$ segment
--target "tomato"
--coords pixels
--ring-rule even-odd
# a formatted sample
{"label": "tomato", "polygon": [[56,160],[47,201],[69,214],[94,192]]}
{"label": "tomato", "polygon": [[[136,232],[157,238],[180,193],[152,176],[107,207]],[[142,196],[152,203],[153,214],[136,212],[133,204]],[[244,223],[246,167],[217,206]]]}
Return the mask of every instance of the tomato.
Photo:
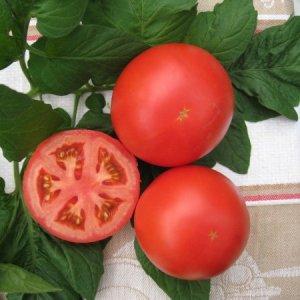
{"label": "tomato", "polygon": [[23,182],[23,191],[25,203],[34,219],[50,234],[67,241],[81,243],[88,243],[97,241],[112,235],[128,222],[134,210],[139,194],[139,175],[135,158],[116,140],[103,133],[89,130],[72,130],[58,133],[52,136],[40,144],[32,156],[25,171]]}
{"label": "tomato", "polygon": [[221,273],[233,264],[245,247],[249,234],[249,215],[245,205],[231,181],[218,172],[205,167],[193,166],[185,166],[172,169],[157,177],[143,193],[138,203],[135,214],[135,228],[138,241],[142,249],[153,264],[165,273],[178,278],[189,280],[206,279]]}
{"label": "tomato", "polygon": [[112,96],[112,119],[115,130],[122,143],[134,154],[141,159],[153,164],[163,166],[177,166],[190,163],[207,154],[219,143],[224,136],[231,122],[234,106],[234,97],[232,85],[228,75],[220,63],[208,52],[196,46],[186,44],[175,43],[157,46],[145,51],[130,62],[118,79]]}

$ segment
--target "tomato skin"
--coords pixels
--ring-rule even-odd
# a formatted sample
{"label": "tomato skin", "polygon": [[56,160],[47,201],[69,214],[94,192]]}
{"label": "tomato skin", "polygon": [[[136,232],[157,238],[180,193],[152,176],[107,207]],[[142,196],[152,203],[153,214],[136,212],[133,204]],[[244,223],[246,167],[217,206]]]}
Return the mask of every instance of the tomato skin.
{"label": "tomato skin", "polygon": [[[139,196],[140,186],[140,179],[136,160],[123,146],[119,141],[99,131],[81,129],[64,131],[54,134],[40,144],[32,155],[24,172],[22,189],[25,203],[30,214],[41,227],[50,234],[63,240],[75,243],[90,243],[105,239],[118,231],[128,223],[134,211]],[[105,174],[106,179],[111,177],[104,163],[97,172],[98,152],[99,147],[105,148],[114,159],[108,160],[110,164],[108,169],[114,168],[113,172],[116,173],[118,168],[111,165],[121,166],[119,172],[124,173],[125,183],[120,180],[115,183],[103,184],[104,179],[100,174]],[[58,187],[60,192],[53,200],[43,201],[47,196],[42,188],[46,184]],[[58,161],[56,150],[63,151],[64,147],[74,148],[72,154]],[[66,212],[75,213],[74,217],[81,217],[85,222],[85,227],[76,224],[76,219],[72,218],[61,220]],[[72,164],[79,156],[82,160],[82,171],[80,178],[76,177],[78,169],[76,168],[77,164]],[[103,212],[103,208],[112,218],[104,221],[95,214]],[[52,177],[51,183],[42,181],[46,176]],[[124,192],[117,190],[115,186],[124,188]],[[65,170],[60,164],[65,162]],[[68,204],[73,205],[70,212]],[[74,196],[79,198],[74,202]],[[76,149],[78,157],[74,154]]]}
{"label": "tomato skin", "polygon": [[138,241],[142,249],[153,264],[162,271],[172,276],[183,279],[190,280],[206,279],[219,274],[229,268],[239,256],[243,250],[248,240],[250,223],[249,214],[245,205],[231,181],[221,174],[206,167],[192,166],[185,166],[172,169],[158,176],[142,195],[138,203],[135,214],[135,228]]}
{"label": "tomato skin", "polygon": [[115,130],[119,138],[129,151],[141,159],[153,164],[167,167],[188,164],[207,154],[219,143],[224,136],[230,124],[234,108],[234,96],[230,78],[220,63],[208,52],[196,46],[186,44],[174,43],[156,46],[144,52],[131,61],[119,77],[114,90],[112,100],[112,119]]}

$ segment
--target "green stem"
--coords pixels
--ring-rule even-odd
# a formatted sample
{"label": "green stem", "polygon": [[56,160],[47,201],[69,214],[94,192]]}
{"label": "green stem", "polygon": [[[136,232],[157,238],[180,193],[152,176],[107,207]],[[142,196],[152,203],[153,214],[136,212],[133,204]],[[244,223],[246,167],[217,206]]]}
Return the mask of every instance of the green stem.
{"label": "green stem", "polygon": [[75,95],[74,104],[72,117],[71,122],[71,126],[74,127],[75,127],[76,123],[77,112],[80,98],[81,97],[83,93],[81,92],[77,92]]}
{"label": "green stem", "polygon": [[75,127],[76,123],[76,119],[79,102],[80,99],[83,94],[88,93],[99,92],[104,91],[110,89],[114,87],[114,84],[98,86],[93,86],[88,83],[86,85],[77,90],[77,91],[75,94],[74,104],[72,117],[71,120],[71,126],[74,127]]}
{"label": "green stem", "polygon": [[[109,90],[113,89],[115,86],[115,84],[104,84],[99,87],[100,88],[102,89],[102,91]],[[97,87],[98,86],[94,87],[97,88]]]}
{"label": "green stem", "polygon": [[27,44],[26,45],[26,49],[28,50],[32,53],[42,57],[49,58],[45,52],[34,47]]}
{"label": "green stem", "polygon": [[37,88],[33,88],[26,94],[30,97],[33,98],[38,95],[39,95],[39,89]]}
{"label": "green stem", "polygon": [[86,93],[92,92],[94,91],[90,88],[86,86],[83,86],[85,87],[80,87],[82,88],[78,89],[76,93],[82,95]]}
{"label": "green stem", "polygon": [[30,84],[31,88],[33,87],[32,79],[29,72],[25,61],[24,56],[22,56],[19,58],[19,62],[22,70],[25,76]]}
{"label": "green stem", "polygon": [[86,87],[91,90],[93,90],[94,86],[92,85],[88,82],[87,84],[86,82]]}
{"label": "green stem", "polygon": [[19,169],[19,163],[15,161],[13,163],[14,176],[15,186],[16,192],[20,192],[21,190],[21,181]]}
{"label": "green stem", "polygon": [[97,92],[97,91],[101,92],[113,89],[115,86],[115,84],[102,84],[104,85],[96,86],[89,85],[91,91],[93,92]]}
{"label": "green stem", "polygon": [[90,92],[92,93],[95,92],[102,92],[108,90],[110,90],[114,88],[115,84],[104,84],[100,86],[93,86],[88,83],[84,86],[82,87],[77,91],[80,92],[82,94]]}

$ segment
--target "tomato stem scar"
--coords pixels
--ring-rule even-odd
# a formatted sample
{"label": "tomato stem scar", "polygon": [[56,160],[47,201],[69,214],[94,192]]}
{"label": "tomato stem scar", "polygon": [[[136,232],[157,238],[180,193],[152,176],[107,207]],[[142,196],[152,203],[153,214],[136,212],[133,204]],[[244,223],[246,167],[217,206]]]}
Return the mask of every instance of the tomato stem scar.
{"label": "tomato stem scar", "polygon": [[218,238],[218,234],[216,230],[212,230],[209,232],[209,236],[212,241],[216,240]]}
{"label": "tomato stem scar", "polygon": [[191,110],[186,108],[184,108],[179,112],[179,116],[178,114],[177,120],[182,122],[183,121],[188,118],[188,115]]}

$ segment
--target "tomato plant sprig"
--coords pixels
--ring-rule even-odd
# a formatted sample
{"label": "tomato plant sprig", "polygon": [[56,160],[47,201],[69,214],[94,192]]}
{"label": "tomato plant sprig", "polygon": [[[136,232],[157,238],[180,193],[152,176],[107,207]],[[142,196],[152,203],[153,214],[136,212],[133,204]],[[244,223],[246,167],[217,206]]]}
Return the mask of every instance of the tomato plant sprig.
{"label": "tomato plant sprig", "polygon": [[[63,1],[51,0],[0,0],[0,69],[4,69],[14,62],[19,61],[21,68],[31,87],[27,96],[0,84],[0,145],[7,160],[14,161],[17,183],[20,188],[17,164],[32,153],[38,144],[55,132],[72,127],[95,129],[114,134],[109,115],[102,111],[106,103],[100,91],[113,88],[116,79],[127,63],[142,51],[155,45],[172,42],[186,42],[202,47],[217,57],[230,74],[236,92],[236,113],[226,136],[216,149],[196,163],[213,166],[218,162],[238,173],[246,173],[250,163],[251,146],[245,121],[255,122],[281,115],[295,121],[298,117],[294,109],[300,102],[300,17],[293,17],[286,24],[268,29],[254,36],[258,16],[251,0],[226,0],[215,7],[214,11],[197,13],[197,0],[67,0]],[[47,235],[27,216],[18,189],[12,194],[5,193],[3,179],[0,183],[0,292],[8,292],[21,299],[33,293],[37,299],[48,297],[55,299],[94,299],[102,271],[102,244],[83,246],[66,244]],[[193,299],[193,294],[207,300],[209,292],[209,281],[202,285],[194,283],[178,282],[154,270],[150,263],[145,262],[142,253],[137,249],[138,258],[148,274],[155,274],[154,279],[174,300],[182,295],[187,299]],[[47,93],[58,95],[76,94],[72,119],[62,108],[53,109],[51,105],[33,99]],[[141,163],[142,183],[145,188],[162,169],[152,165]],[[37,20],[37,29],[44,35],[32,45],[27,45],[28,24],[34,16]],[[92,93],[86,101],[87,111],[76,125],[77,110],[80,97],[86,93]],[[11,285],[6,279],[8,275],[19,283]],[[179,293],[169,293],[169,286],[175,286]],[[25,61],[25,52],[29,54],[29,60]]]}

